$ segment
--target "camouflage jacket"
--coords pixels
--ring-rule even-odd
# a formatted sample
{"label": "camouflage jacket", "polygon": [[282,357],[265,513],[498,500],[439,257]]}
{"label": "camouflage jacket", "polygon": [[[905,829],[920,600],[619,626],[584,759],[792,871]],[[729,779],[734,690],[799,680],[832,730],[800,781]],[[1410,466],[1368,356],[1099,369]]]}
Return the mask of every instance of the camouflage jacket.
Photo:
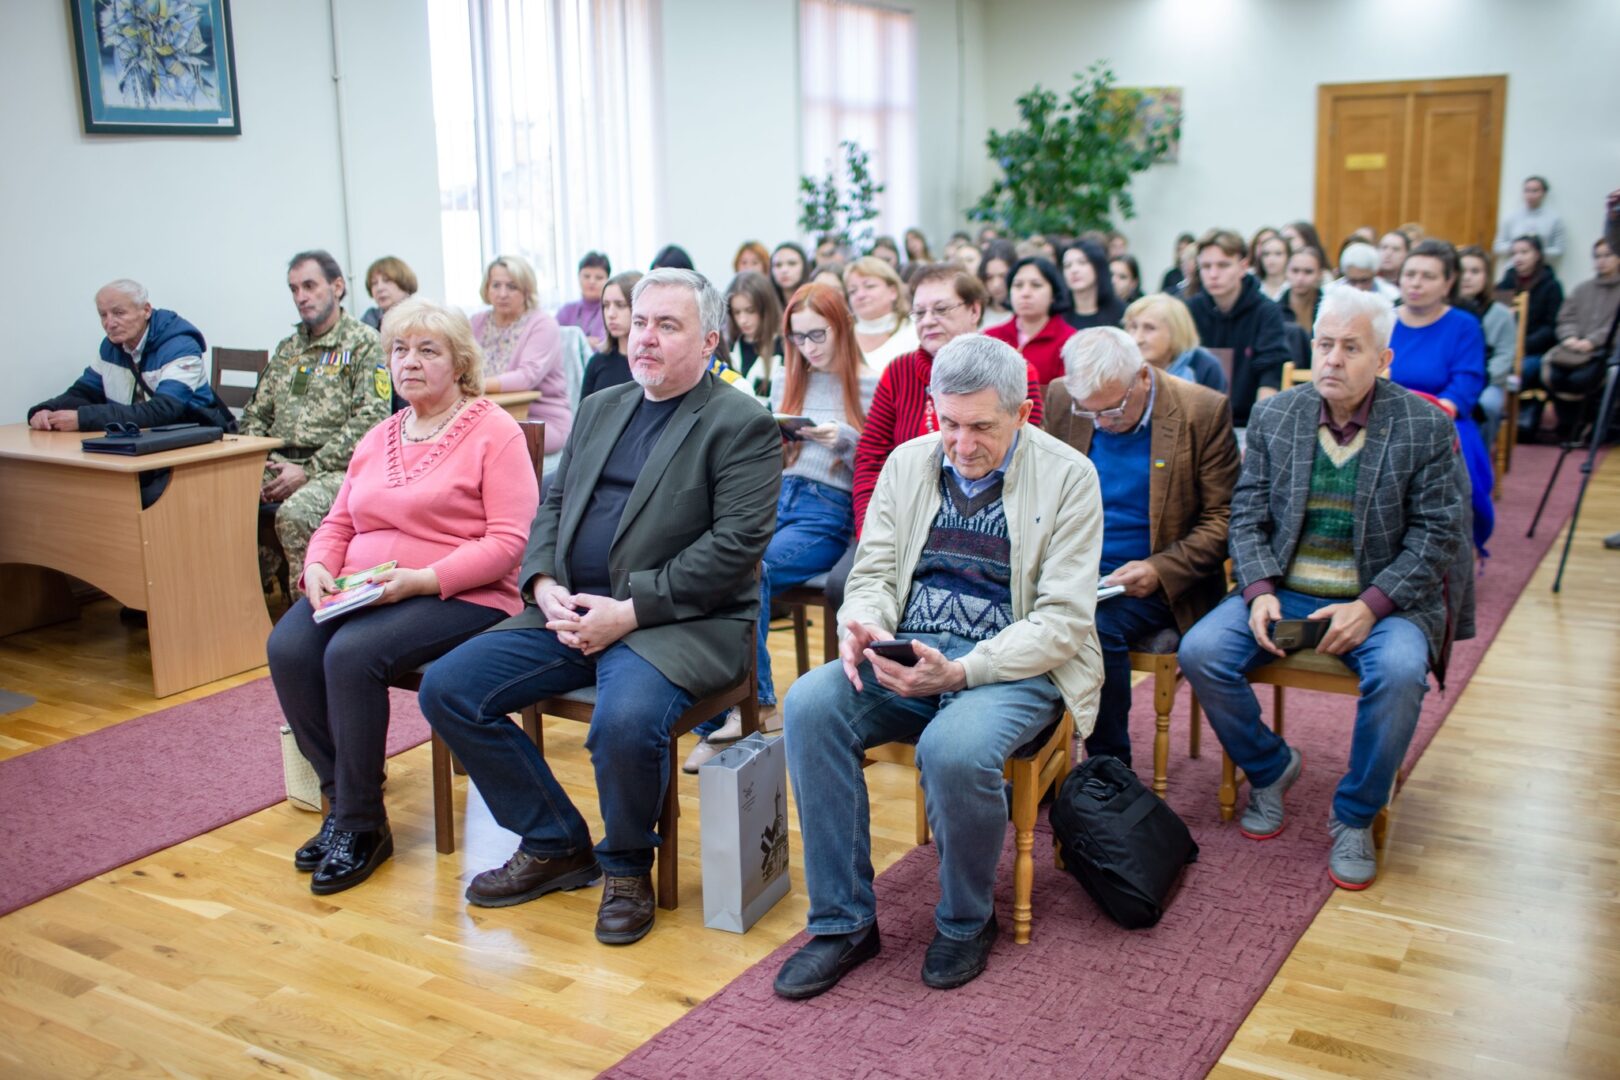
{"label": "camouflage jacket", "polygon": [[345,471],[357,441],[391,412],[392,390],[386,359],[382,356],[378,333],[345,311],[331,331],[311,340],[302,324],[276,347],[240,420],[241,434],[281,438],[285,445],[275,456],[302,464],[311,476]]}

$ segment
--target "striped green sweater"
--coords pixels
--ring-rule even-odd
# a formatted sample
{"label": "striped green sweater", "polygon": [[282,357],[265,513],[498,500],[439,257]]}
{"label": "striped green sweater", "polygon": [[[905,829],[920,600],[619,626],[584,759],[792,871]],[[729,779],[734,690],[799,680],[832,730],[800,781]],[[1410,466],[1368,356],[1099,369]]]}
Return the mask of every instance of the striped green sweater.
{"label": "striped green sweater", "polygon": [[1366,429],[1360,430],[1349,444],[1341,448],[1325,426],[1318,429],[1318,444],[1313,464],[1309,497],[1301,537],[1284,582],[1284,588],[1314,596],[1337,599],[1355,599],[1362,591],[1353,545],[1354,531],[1354,503],[1361,451],[1365,444]]}

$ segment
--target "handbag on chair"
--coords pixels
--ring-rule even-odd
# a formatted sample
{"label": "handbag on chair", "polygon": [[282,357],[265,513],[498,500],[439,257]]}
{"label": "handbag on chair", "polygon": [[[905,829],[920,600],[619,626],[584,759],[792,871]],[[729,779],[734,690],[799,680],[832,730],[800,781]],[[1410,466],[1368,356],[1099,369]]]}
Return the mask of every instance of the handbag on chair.
{"label": "handbag on chair", "polygon": [[284,724],[280,729],[281,748],[287,801],[299,809],[318,813],[322,811],[322,798],[319,780],[308,760],[302,755],[290,727]]}

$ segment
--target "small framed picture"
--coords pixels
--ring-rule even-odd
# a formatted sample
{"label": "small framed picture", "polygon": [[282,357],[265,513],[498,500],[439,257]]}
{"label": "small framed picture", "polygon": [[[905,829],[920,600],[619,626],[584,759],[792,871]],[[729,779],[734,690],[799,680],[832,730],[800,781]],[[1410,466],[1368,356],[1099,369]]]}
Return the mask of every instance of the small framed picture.
{"label": "small framed picture", "polygon": [[81,97],[83,128],[87,134],[240,135],[241,129],[229,0],[69,0]]}

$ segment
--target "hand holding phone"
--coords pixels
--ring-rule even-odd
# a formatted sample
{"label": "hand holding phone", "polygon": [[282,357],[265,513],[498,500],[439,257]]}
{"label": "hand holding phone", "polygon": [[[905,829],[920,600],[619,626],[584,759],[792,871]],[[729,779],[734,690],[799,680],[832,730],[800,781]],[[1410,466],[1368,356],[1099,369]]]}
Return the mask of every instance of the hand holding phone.
{"label": "hand holding phone", "polygon": [[1327,619],[1316,620],[1308,619],[1279,619],[1271,625],[1272,642],[1285,652],[1293,652],[1314,648],[1320,643],[1329,626]]}
{"label": "hand holding phone", "polygon": [[801,438],[799,433],[803,430],[815,426],[815,421],[807,416],[777,414],[775,417],[784,438],[796,440]]}
{"label": "hand holding phone", "polygon": [[866,647],[877,655],[906,667],[915,667],[920,658],[909,638],[889,641],[873,642]]}

